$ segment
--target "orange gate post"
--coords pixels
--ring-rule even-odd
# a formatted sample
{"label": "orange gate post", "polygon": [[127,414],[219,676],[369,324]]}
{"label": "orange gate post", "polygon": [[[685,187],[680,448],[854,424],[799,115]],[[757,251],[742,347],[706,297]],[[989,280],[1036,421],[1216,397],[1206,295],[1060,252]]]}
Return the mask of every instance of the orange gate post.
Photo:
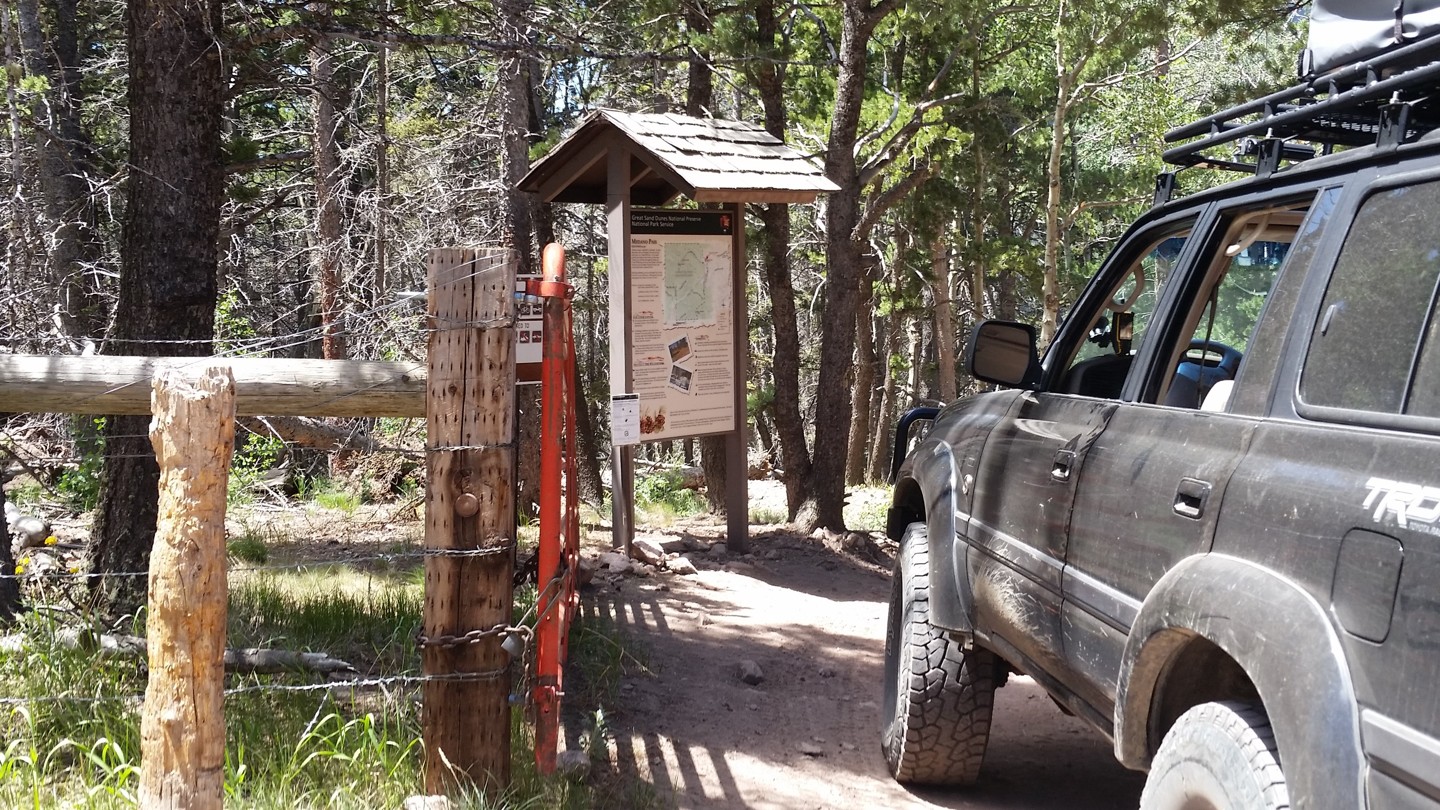
{"label": "orange gate post", "polygon": [[575,575],[578,559],[578,495],[576,477],[575,392],[570,389],[574,361],[570,301],[574,289],[565,281],[564,250],[554,242],[544,248],[542,279],[530,282],[526,292],[543,298],[543,362],[542,367],[539,543],[537,565],[536,677],[532,695],[536,713],[536,763],[541,773],[552,773],[556,764],[559,730],[559,702],[563,694],[563,668],[567,654],[568,629],[579,603]]}

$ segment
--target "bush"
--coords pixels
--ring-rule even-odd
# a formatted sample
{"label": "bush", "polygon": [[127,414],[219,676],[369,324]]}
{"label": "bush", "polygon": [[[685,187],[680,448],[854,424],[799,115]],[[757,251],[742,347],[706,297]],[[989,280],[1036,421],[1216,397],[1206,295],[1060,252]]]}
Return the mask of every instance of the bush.
{"label": "bush", "polygon": [[647,512],[671,517],[698,514],[706,511],[708,507],[706,500],[699,492],[684,486],[684,479],[680,471],[666,470],[638,478],[636,485],[636,503],[638,508]]}

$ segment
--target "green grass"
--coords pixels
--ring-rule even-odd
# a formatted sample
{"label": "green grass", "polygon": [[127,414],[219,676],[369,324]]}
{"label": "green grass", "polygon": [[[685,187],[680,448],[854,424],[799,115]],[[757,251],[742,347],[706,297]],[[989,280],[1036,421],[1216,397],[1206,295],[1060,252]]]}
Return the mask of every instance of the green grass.
{"label": "green grass", "polygon": [[268,559],[268,548],[264,540],[255,533],[245,533],[227,540],[227,555],[232,559],[245,563],[256,565],[264,564]]}
{"label": "green grass", "polygon": [[675,518],[703,513],[709,509],[705,497],[697,491],[682,486],[682,477],[678,471],[659,471],[637,478],[635,489],[637,520],[648,525],[662,526],[669,525]]}
{"label": "green grass", "polygon": [[847,527],[853,531],[884,531],[886,527],[886,518],[890,503],[890,490],[884,487],[872,486],[847,487],[846,504],[843,514]]}
{"label": "green grass", "polygon": [[260,572],[238,576],[231,593],[228,633],[231,647],[263,646],[326,652],[350,663],[386,673],[419,670],[419,658],[413,636],[421,621],[422,588],[416,567],[409,573],[368,574],[337,566],[325,566],[298,572]]}
{"label": "green grass", "polygon": [[[25,615],[14,629],[28,640],[21,652],[0,653],[0,697],[35,699],[18,705],[0,705],[0,808],[132,808],[140,785],[139,700],[146,687],[142,662],[134,657],[101,657],[60,639],[65,632],[73,634],[78,620],[38,611]],[[249,691],[226,696],[226,806],[237,808],[394,808],[422,790],[419,687],[398,685],[383,690]],[[228,630],[230,647],[264,646],[324,652],[349,661],[368,676],[419,675],[421,661],[413,638],[420,621],[423,598],[420,567],[412,566],[376,573],[332,566],[303,571],[258,571],[232,574]],[[512,788],[499,800],[485,800],[478,792],[458,796],[454,807],[479,809],[655,807],[652,787],[609,778],[599,785],[536,774],[529,730],[518,707],[513,717]],[[592,617],[574,627],[570,652],[577,690],[566,701],[594,715],[586,733],[601,747],[607,730],[599,701],[612,701],[620,671],[637,660],[619,645],[613,628]],[[227,676],[227,688],[309,684],[321,680],[308,674]],[[533,587],[517,595],[516,614],[521,616],[534,599]]]}
{"label": "green grass", "polygon": [[786,522],[787,516],[783,509],[766,506],[756,506],[752,505],[749,509],[748,516],[749,523],[760,525],[782,524]]}
{"label": "green grass", "polygon": [[26,476],[15,483],[6,491],[7,500],[19,506],[26,506],[42,504],[48,493],[43,486],[33,478]]}
{"label": "green grass", "polygon": [[302,477],[299,481],[298,498],[309,501],[322,508],[337,510],[349,514],[357,510],[362,503],[359,495],[342,487],[340,483],[325,477],[309,479]]}

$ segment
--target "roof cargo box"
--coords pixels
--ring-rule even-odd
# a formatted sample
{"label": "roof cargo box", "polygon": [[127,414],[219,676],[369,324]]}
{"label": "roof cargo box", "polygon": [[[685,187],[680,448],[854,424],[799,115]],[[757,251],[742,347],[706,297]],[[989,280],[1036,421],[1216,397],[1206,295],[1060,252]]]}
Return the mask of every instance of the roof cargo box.
{"label": "roof cargo box", "polygon": [[1440,33],[1440,0],[1314,0],[1311,10],[1307,64],[1302,64],[1302,74],[1317,75],[1365,60],[1418,39],[1433,37]]}

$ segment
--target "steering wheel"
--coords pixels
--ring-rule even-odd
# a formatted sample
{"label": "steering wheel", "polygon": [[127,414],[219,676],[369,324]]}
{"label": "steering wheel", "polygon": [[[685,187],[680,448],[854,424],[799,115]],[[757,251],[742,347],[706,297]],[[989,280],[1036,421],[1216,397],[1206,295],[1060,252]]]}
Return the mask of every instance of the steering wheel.
{"label": "steering wheel", "polygon": [[1191,340],[1181,359],[1181,363],[1190,363],[1211,369],[1218,369],[1224,373],[1226,379],[1234,379],[1243,356],[1242,352],[1226,344],[1216,341],[1196,338]]}

